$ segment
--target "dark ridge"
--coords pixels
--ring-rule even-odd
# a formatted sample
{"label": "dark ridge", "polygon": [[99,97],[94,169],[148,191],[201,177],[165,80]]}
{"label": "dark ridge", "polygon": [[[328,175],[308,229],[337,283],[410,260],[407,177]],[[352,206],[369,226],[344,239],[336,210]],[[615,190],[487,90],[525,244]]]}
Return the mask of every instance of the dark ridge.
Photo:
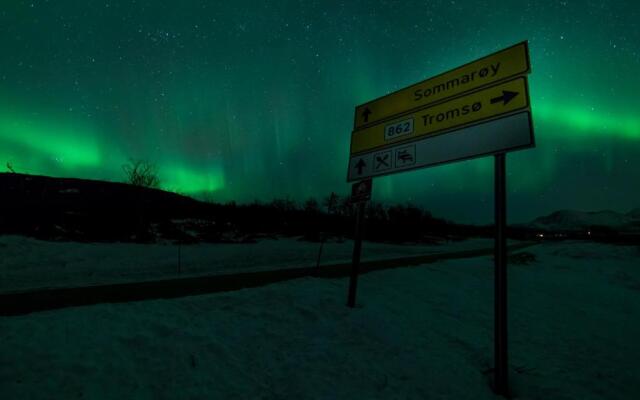
{"label": "dark ridge", "polygon": [[[275,199],[269,202],[256,202],[248,204],[202,202],[179,194],[121,183],[71,178],[59,178],[0,172],[0,193],[2,204],[0,211],[0,234],[17,234],[48,240],[97,242],[112,241],[154,242],[160,240],[185,243],[208,242],[251,242],[261,237],[298,236],[310,241],[341,240],[352,235],[354,224],[354,209],[350,197],[332,194],[321,200],[312,199],[299,203],[286,199]],[[410,204],[385,205],[374,202],[367,204],[366,239],[375,241],[429,243],[481,235],[491,235],[492,228],[458,225],[432,216],[428,211]]]}
{"label": "dark ridge", "polygon": [[206,204],[185,196],[156,189],[134,186],[123,183],[71,178],[60,178],[12,173],[0,173],[0,197],[2,201],[0,212],[0,233],[25,235],[43,239],[50,239],[90,241],[144,240],[151,222],[171,218],[187,217],[204,211]]}

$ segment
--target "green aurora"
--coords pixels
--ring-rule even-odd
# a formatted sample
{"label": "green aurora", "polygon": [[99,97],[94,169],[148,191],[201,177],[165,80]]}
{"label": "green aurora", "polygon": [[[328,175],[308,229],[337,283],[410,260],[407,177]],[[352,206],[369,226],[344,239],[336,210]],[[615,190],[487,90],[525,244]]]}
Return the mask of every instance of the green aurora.
{"label": "green aurora", "polygon": [[[253,201],[287,196],[297,200],[349,191],[345,178],[354,106],[515,43],[529,39],[532,69],[529,81],[537,147],[508,155],[509,206],[512,221],[524,221],[559,208],[627,210],[640,205],[640,40],[640,4],[627,1],[592,2],[550,1],[531,2],[407,1],[396,3],[356,1],[346,3],[283,1],[273,2],[145,1],[78,2],[74,1],[5,1],[0,8],[0,159],[18,172],[122,181],[122,166],[130,157],[156,162],[164,189],[220,201]],[[376,179],[373,197],[384,202],[415,202],[442,216],[460,221],[485,222],[492,216],[492,160],[487,158]]]}

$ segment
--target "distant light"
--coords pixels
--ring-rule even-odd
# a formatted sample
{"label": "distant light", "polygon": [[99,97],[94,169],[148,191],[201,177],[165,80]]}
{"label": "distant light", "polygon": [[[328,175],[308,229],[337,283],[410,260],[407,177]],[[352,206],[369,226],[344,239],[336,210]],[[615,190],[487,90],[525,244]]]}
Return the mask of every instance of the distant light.
{"label": "distant light", "polygon": [[544,234],[542,233],[538,233],[536,236],[540,238],[544,238]]}

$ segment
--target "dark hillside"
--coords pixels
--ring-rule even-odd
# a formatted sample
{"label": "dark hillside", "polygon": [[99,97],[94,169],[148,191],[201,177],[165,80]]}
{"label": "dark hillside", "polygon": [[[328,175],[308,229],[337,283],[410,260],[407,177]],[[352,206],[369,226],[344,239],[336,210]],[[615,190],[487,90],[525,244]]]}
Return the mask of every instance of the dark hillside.
{"label": "dark hillside", "polygon": [[168,217],[179,218],[204,212],[206,205],[191,198],[160,190],[133,186],[129,184],[69,178],[58,178],[8,173],[1,173],[0,178],[0,196],[2,200],[2,207],[0,211],[0,225],[3,233],[21,234],[46,239],[64,238],[68,239],[94,241],[109,240],[144,240],[151,222],[162,220]]}
{"label": "dark hillside", "polygon": [[[0,233],[25,235],[47,240],[152,242],[160,240],[179,241],[185,243],[206,242],[241,242],[252,241],[259,237],[280,235],[297,236],[309,241],[338,240],[351,236],[354,228],[354,208],[349,197],[333,194],[321,202],[311,198],[301,205],[289,199],[278,199],[264,203],[257,202],[239,205],[234,202],[221,204],[203,202],[179,194],[120,183],[70,178],[58,178],[10,173],[0,173],[0,194],[2,201],[0,212]],[[432,216],[428,211],[410,204],[395,204],[389,206],[374,202],[367,205],[365,236],[368,240],[391,242],[435,242],[459,239],[473,235],[491,235],[492,228],[457,225]]]}

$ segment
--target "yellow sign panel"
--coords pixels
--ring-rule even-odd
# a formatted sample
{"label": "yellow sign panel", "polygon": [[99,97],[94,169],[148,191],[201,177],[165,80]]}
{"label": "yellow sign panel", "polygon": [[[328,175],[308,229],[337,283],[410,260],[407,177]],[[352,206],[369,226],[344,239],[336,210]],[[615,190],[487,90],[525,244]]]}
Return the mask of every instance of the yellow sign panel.
{"label": "yellow sign panel", "polygon": [[472,124],[529,107],[529,97],[526,78],[520,77],[515,79],[454,99],[436,105],[425,107],[410,114],[353,132],[351,143],[351,155],[382,147],[386,147],[415,138],[428,136]]}
{"label": "yellow sign panel", "polygon": [[530,72],[529,56],[527,42],[523,42],[516,45],[480,59],[455,69],[388,95],[371,101],[356,107],[354,126],[355,130],[371,125],[381,120],[430,104],[516,76]]}

